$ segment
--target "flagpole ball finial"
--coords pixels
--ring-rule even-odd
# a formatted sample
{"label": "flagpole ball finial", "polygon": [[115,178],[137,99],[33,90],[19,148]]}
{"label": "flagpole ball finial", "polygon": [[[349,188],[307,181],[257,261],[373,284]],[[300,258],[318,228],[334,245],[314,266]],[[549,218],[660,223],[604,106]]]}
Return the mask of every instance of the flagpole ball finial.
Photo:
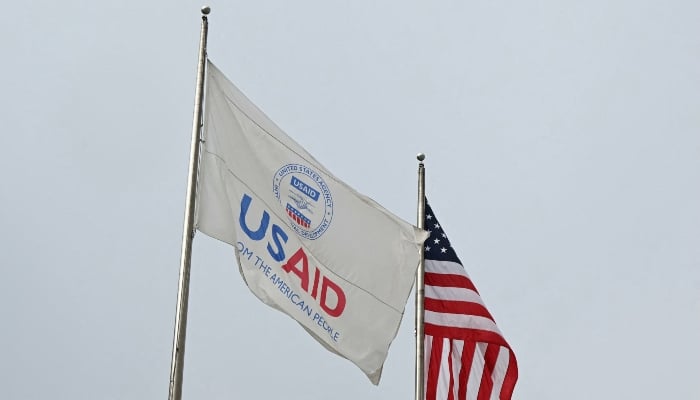
{"label": "flagpole ball finial", "polygon": [[425,160],[425,156],[426,157],[424,153],[418,153],[417,156],[417,160],[421,162],[423,162]]}
{"label": "flagpole ball finial", "polygon": [[204,15],[208,15],[210,13],[211,9],[209,6],[203,6],[201,9],[201,13]]}

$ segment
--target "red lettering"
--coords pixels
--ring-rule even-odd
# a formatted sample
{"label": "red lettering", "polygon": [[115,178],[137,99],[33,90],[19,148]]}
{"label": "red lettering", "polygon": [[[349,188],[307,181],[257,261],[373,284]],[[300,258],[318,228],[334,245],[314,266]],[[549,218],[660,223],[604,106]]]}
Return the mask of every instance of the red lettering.
{"label": "red lettering", "polygon": [[[302,248],[299,248],[289,259],[282,267],[283,270],[288,273],[292,273],[296,275],[300,278],[301,282],[301,286],[304,291],[308,292],[309,277],[308,270],[308,259]],[[297,267],[301,260],[302,268],[301,270]]]}
{"label": "red lettering", "polygon": [[320,271],[317,267],[315,270],[313,287],[311,295],[314,299],[317,299],[318,292],[318,288],[320,273]]}
{"label": "red lettering", "polygon": [[[318,299],[320,307],[331,317],[339,317],[343,312],[346,305],[346,297],[341,287],[326,276],[322,276],[319,269],[315,267],[311,296],[316,300],[318,296],[319,283],[320,281],[320,299]],[[299,248],[288,260],[282,267],[285,272],[293,274],[299,277],[302,289],[308,293],[309,291],[309,271],[308,258],[302,248]],[[332,305],[328,304],[335,296],[335,303]]]}
{"label": "red lettering", "polygon": [[[322,308],[329,316],[336,317],[340,316],[344,310],[346,303],[346,298],[342,289],[335,283],[326,277],[324,275],[321,290],[321,294],[320,305]],[[327,303],[327,293],[328,289],[332,290],[336,294],[337,300],[336,304],[334,308],[330,308]]]}

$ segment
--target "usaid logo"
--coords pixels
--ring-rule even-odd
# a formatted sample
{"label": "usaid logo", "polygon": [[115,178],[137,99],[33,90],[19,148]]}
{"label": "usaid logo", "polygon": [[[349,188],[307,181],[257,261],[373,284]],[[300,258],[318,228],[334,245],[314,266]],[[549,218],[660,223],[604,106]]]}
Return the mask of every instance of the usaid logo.
{"label": "usaid logo", "polygon": [[287,164],[278,170],[273,179],[273,193],[286,213],[293,229],[301,236],[307,239],[314,240],[320,237],[326,230],[330,224],[333,214],[333,202],[331,193],[327,185],[321,176],[311,168],[300,164]]}

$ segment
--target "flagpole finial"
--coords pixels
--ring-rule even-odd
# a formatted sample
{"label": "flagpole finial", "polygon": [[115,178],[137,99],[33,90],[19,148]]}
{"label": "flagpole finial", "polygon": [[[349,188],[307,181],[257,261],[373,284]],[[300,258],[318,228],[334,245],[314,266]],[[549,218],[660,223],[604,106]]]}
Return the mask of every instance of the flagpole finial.
{"label": "flagpole finial", "polygon": [[426,157],[424,153],[418,153],[417,156],[417,160],[422,163],[425,159]]}
{"label": "flagpole finial", "polygon": [[210,13],[211,9],[209,6],[203,6],[201,9],[201,13],[204,15],[208,15]]}

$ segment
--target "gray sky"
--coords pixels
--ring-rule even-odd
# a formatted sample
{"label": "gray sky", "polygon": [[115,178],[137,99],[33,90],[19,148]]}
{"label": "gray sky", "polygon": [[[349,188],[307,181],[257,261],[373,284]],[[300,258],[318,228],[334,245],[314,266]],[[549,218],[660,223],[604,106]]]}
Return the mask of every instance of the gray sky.
{"label": "gray sky", "polygon": [[[496,2],[492,1],[296,1],[263,2],[211,2],[209,53],[212,60],[266,113],[336,175],[408,221],[415,221],[416,152],[427,153],[427,194],[448,235],[517,356],[520,376],[514,399],[700,399],[700,39],[700,3],[693,1]],[[6,9],[0,17],[0,47],[3,53],[0,105],[5,136],[0,199],[2,265],[0,386],[6,399],[165,399],[167,394],[193,100],[201,1],[58,2],[41,0]],[[411,299],[377,388],[349,362],[327,352],[290,318],[263,305],[248,291],[238,273],[232,248],[200,234],[195,238],[184,390],[185,399],[281,398],[290,399],[407,399],[413,396],[413,304]]]}

